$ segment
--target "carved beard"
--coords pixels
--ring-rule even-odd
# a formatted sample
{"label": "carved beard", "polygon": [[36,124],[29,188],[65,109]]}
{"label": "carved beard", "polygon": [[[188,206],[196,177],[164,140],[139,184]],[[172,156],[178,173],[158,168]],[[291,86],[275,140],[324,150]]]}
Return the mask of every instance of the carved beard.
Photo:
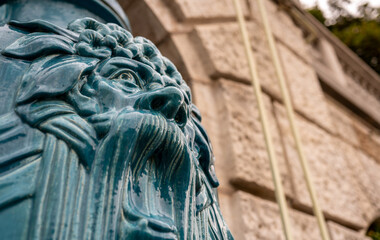
{"label": "carved beard", "polygon": [[192,214],[189,210],[194,207],[188,199],[192,199],[190,195],[194,195],[194,172],[194,166],[191,159],[193,155],[184,134],[178,126],[166,120],[162,115],[143,112],[122,112],[115,119],[107,136],[100,143],[95,156],[95,161],[91,171],[87,216],[87,225],[92,226],[88,233],[90,238],[109,239],[114,238],[116,234],[121,239],[186,239],[188,222]]}
{"label": "carved beard", "polygon": [[[195,188],[196,173],[194,164],[196,156],[193,152],[194,132],[194,125],[190,119],[184,129],[179,128],[175,123],[169,121],[159,113],[143,110],[122,110],[118,113],[114,112],[109,129],[103,138],[95,144],[85,145],[86,141],[80,141],[73,138],[81,139],[90,131],[77,132],[62,132],[74,119],[76,124],[81,130],[89,128],[89,124],[65,103],[61,101],[41,101],[17,107],[18,113],[32,125],[37,122],[37,127],[64,140],[75,149],[84,149],[83,154],[78,154],[79,160],[87,166],[88,170],[83,172],[83,183],[80,187],[82,194],[68,197],[74,201],[80,202],[80,222],[73,223],[85,232],[79,234],[85,239],[187,239],[192,234],[196,215]],[[97,150],[93,156],[86,156],[90,151],[84,151],[92,147]]]}

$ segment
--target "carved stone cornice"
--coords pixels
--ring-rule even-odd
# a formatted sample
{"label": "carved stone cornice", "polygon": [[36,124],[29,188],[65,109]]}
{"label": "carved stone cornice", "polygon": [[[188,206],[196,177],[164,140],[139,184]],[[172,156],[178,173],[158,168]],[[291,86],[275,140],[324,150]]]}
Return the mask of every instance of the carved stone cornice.
{"label": "carved stone cornice", "polygon": [[[290,13],[294,20],[303,30],[308,40],[314,44],[311,50],[313,52],[313,65],[326,92],[349,107],[355,112],[376,126],[380,127],[380,114],[378,110],[380,109],[380,76],[372,69],[359,57],[336,37],[323,25],[310,14],[301,8],[299,4],[292,0],[279,0],[279,4]],[[330,54],[334,54],[338,65],[342,68],[343,74],[338,74],[338,70],[320,53],[322,51],[319,43],[324,40],[332,48]]]}

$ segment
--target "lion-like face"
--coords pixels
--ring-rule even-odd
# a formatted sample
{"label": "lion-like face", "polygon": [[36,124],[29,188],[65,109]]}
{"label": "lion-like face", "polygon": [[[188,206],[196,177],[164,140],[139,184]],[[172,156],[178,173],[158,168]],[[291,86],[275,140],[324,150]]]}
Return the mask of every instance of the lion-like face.
{"label": "lion-like face", "polygon": [[[3,55],[30,60],[31,64],[24,74],[17,98],[17,112],[24,121],[44,132],[52,134],[66,142],[77,154],[86,167],[89,175],[87,212],[95,222],[94,226],[102,221],[107,208],[117,209],[109,212],[109,225],[105,231],[119,231],[120,236],[145,239],[171,239],[184,238],[193,232],[197,232],[195,224],[186,222],[200,214],[214,214],[210,218],[217,219],[218,210],[205,210],[216,202],[212,188],[218,187],[213,165],[213,155],[209,141],[200,121],[199,112],[192,103],[190,90],[172,63],[160,54],[156,47],[148,40],[141,38],[133,38],[130,33],[114,25],[101,24],[91,19],[82,19],[70,24],[68,30],[52,26],[45,22],[13,23],[29,30],[38,25],[41,32],[27,34],[5,49]],[[122,219],[121,223],[117,222],[118,217]]]}
{"label": "lion-like face", "polygon": [[[149,66],[143,63],[133,60],[120,57],[115,57],[103,61],[98,65],[81,85],[80,93],[92,99],[96,102],[96,114],[104,114],[110,112],[117,112],[123,110],[131,110],[159,113],[171,123],[178,125],[179,128],[183,129],[190,117],[191,101],[191,96],[188,86],[183,82],[178,83],[174,80],[168,77],[164,77]],[[74,104],[82,104],[79,102]]]}
{"label": "lion-like face", "polygon": [[[130,151],[121,155],[127,166],[129,179],[124,179],[123,213],[125,225],[124,230],[126,236],[132,238],[139,236],[143,238],[172,234],[174,239],[182,230],[179,226],[184,217],[177,213],[184,210],[185,206],[179,203],[188,197],[185,193],[193,181],[195,172],[194,161],[197,161],[196,147],[207,143],[196,140],[195,135],[200,133],[190,116],[191,98],[187,85],[183,82],[178,83],[171,78],[163,76],[146,64],[133,60],[120,57],[114,57],[100,62],[90,74],[84,79],[79,91],[69,93],[71,99],[81,99],[73,95],[76,94],[85,96],[94,101],[98,113],[85,117],[105,140],[99,144],[103,144],[109,148],[119,144]],[[113,143],[108,145],[108,139],[118,139]],[[76,107],[81,105],[81,101],[73,103]],[[141,227],[143,221],[147,221],[147,226]]]}

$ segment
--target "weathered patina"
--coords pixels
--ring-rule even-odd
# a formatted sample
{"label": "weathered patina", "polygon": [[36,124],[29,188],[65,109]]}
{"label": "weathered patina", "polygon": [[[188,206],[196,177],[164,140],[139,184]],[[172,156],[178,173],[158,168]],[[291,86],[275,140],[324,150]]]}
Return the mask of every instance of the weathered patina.
{"label": "weathered patina", "polygon": [[218,184],[214,169],[214,159],[208,137],[200,123],[200,113],[192,103],[190,90],[173,64],[159,52],[152,42],[142,37],[133,37],[130,32],[115,24],[105,24],[91,18],[73,20],[66,29],[44,20],[12,21],[0,28],[0,46],[2,50],[0,61],[1,86],[0,95],[3,105],[0,109],[0,234],[8,239],[232,239],[218,207],[216,192]]}

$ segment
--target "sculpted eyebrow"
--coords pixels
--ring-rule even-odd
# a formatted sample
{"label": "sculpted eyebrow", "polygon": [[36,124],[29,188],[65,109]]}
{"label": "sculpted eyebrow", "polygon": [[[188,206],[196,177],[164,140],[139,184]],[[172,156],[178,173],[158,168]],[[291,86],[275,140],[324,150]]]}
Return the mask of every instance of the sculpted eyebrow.
{"label": "sculpted eyebrow", "polygon": [[125,69],[129,69],[137,73],[140,77],[146,79],[144,80],[148,80],[154,77],[157,73],[149,66],[143,63],[141,63],[131,59],[112,59],[106,63],[105,64],[105,65],[100,68],[99,73],[104,76],[108,76],[118,69],[125,68]]}
{"label": "sculpted eyebrow", "polygon": [[107,77],[117,70],[122,68],[131,69],[132,71],[136,71],[138,67],[136,64],[125,62],[121,62],[109,61],[106,63],[98,69],[99,74],[100,74]]}

